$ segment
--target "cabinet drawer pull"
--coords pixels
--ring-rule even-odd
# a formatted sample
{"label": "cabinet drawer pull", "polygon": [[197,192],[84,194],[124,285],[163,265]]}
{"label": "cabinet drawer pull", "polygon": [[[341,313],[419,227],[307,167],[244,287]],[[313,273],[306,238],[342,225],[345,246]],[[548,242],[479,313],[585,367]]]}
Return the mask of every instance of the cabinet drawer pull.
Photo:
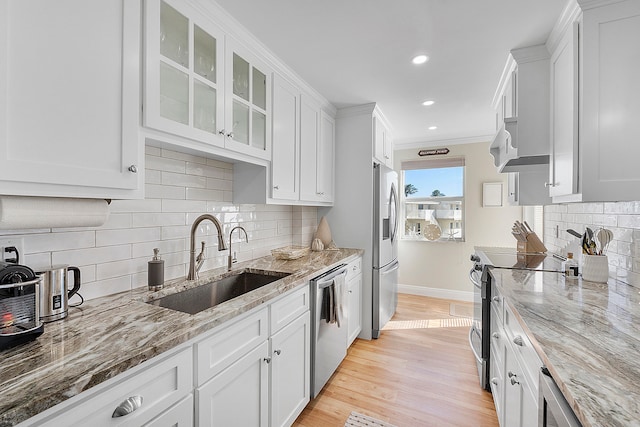
{"label": "cabinet drawer pull", "polygon": [[270,363],[272,359],[269,357],[267,357],[263,359],[268,365]]}
{"label": "cabinet drawer pull", "polygon": [[225,133],[225,130],[223,129],[219,130],[218,133],[219,135],[223,135],[224,137]]}
{"label": "cabinet drawer pull", "polygon": [[233,132],[230,132],[226,134],[226,136],[232,139],[233,139],[234,135]]}
{"label": "cabinet drawer pull", "polygon": [[524,346],[524,342],[522,337],[518,335],[513,340],[514,344],[515,344],[519,346]]}
{"label": "cabinet drawer pull", "polygon": [[281,354],[281,350],[279,349],[278,349],[274,351],[274,354],[279,355]]}
{"label": "cabinet drawer pull", "polygon": [[496,386],[498,385],[498,379],[495,377],[491,379],[491,383]]}
{"label": "cabinet drawer pull", "polygon": [[557,186],[557,183],[553,183],[545,182],[544,185],[546,188],[553,187]]}
{"label": "cabinet drawer pull", "polygon": [[135,395],[137,396],[132,396],[123,401],[114,411],[111,418],[116,418],[120,417],[125,416],[135,411],[141,407],[143,402],[143,397],[139,395]]}
{"label": "cabinet drawer pull", "polygon": [[495,339],[499,339],[500,337],[499,333],[495,332],[492,335],[493,338]]}
{"label": "cabinet drawer pull", "polygon": [[498,303],[500,302],[500,297],[496,296],[492,298],[492,301]]}
{"label": "cabinet drawer pull", "polygon": [[279,188],[279,187],[280,186],[276,185],[272,187],[276,190],[280,189]]}
{"label": "cabinet drawer pull", "polygon": [[138,171],[136,165],[131,165],[128,167],[128,171],[130,171],[132,173],[137,173]]}

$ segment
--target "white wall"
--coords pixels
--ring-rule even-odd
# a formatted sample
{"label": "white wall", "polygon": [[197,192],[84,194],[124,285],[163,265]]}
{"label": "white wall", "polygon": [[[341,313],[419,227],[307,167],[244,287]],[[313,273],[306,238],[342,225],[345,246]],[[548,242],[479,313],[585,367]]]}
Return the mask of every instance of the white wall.
{"label": "white wall", "polygon": [[[236,205],[232,204],[233,164],[148,146],[146,150],[145,200],[114,200],[110,206],[110,216],[106,224],[97,228],[80,228],[0,231],[0,243],[3,238],[22,239],[24,247],[21,262],[37,270],[57,264],[68,264],[80,267],[82,278],[81,294],[88,299],[147,285],[147,262],[152,258],[153,248],[158,247],[165,262],[165,280],[186,276],[189,259],[189,235],[191,224],[201,213],[211,213],[224,224],[225,240],[228,244],[228,234],[233,226],[241,225],[248,231],[249,243],[240,240],[238,234],[234,233],[233,250],[237,252],[239,261],[268,255],[271,249],[291,244],[310,244],[317,225],[316,207],[269,206],[265,205]],[[228,251],[221,252],[217,250],[216,228],[206,220],[201,226],[208,227],[208,235],[197,234],[197,247],[202,239],[207,242],[206,259],[201,271],[225,265]]]}
{"label": "white wall", "polygon": [[[640,286],[640,200],[630,202],[604,203],[584,203],[549,205],[545,207],[545,244],[550,252],[566,253],[568,248],[573,247],[576,258],[580,259],[579,239],[568,234],[566,230],[571,228],[580,233],[584,232],[586,227],[590,227],[595,232],[597,228],[602,227],[609,229],[614,232],[614,239],[608,247],[609,275],[619,280],[636,286]],[[556,226],[559,233],[556,237]]]}
{"label": "white wall", "polygon": [[[469,258],[474,251],[474,246],[484,246],[515,247],[516,242],[511,233],[513,221],[522,219],[522,208],[509,206],[507,200],[507,175],[497,173],[489,152],[489,142],[448,146],[450,152],[447,157],[465,156],[465,242],[431,242],[404,240],[399,241],[399,256],[400,266],[399,277],[400,291],[453,299],[472,300],[473,287],[468,277],[468,272],[472,265]],[[482,183],[487,182],[503,182],[503,208],[482,208]],[[418,155],[419,148],[394,151],[395,170],[401,171],[401,161],[421,159]]]}

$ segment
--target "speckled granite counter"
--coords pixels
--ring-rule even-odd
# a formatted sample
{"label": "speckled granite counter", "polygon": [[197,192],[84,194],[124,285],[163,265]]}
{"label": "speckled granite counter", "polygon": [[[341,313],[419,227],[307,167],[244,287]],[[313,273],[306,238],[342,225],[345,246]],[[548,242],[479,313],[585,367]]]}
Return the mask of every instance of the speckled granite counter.
{"label": "speckled granite counter", "polygon": [[249,293],[193,315],[154,306],[143,302],[155,297],[202,284],[226,272],[226,267],[204,272],[197,282],[185,283],[183,279],[167,282],[164,290],[154,294],[147,292],[145,288],[88,301],[79,308],[71,308],[69,318],[45,325],[45,333],[36,340],[18,347],[0,352],[0,426],[15,425],[122,372],[177,346],[233,318],[290,290],[304,285],[319,272],[340,264],[349,262],[362,254],[362,250],[342,249],[338,251],[311,252],[308,256],[292,261],[277,260],[270,256],[234,265],[234,271],[249,268],[290,273],[292,274]]}
{"label": "speckled granite counter", "polygon": [[538,353],[584,427],[608,426],[640,426],[640,289],[611,279],[608,284],[600,284],[576,279],[566,279],[562,274],[516,270],[494,269],[493,274],[508,303],[515,311]]}

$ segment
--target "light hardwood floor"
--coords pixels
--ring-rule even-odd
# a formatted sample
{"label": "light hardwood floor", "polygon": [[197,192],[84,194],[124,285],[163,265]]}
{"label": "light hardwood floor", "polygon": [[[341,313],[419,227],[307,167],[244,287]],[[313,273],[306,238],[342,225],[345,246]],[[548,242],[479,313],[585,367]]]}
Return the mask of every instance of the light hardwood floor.
{"label": "light hardwood floor", "polygon": [[[498,423],[491,394],[480,389],[474,357],[468,343],[469,320],[463,318],[450,316],[450,301],[412,295],[400,294],[397,313],[379,339],[370,341],[357,339],[350,349],[347,356],[318,397],[309,404],[293,425],[300,427],[321,427],[342,426],[352,410],[402,427],[426,426],[497,427]],[[466,303],[468,309],[472,304]]]}

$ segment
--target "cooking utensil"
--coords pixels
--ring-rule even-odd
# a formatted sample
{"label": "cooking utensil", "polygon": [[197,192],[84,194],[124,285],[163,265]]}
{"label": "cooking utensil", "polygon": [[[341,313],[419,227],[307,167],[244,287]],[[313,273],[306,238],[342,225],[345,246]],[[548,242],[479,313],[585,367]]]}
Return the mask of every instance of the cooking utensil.
{"label": "cooking utensil", "polygon": [[609,229],[602,228],[596,233],[596,237],[599,243],[600,249],[599,254],[602,255],[606,253],[606,249],[613,238],[613,233]]}
{"label": "cooking utensil", "polygon": [[525,220],[523,223],[527,230],[529,234],[534,232],[533,231],[533,230]]}
{"label": "cooking utensil", "polygon": [[582,238],[583,236],[579,233],[576,231],[572,229],[568,229],[565,231],[572,235],[578,238]]}

